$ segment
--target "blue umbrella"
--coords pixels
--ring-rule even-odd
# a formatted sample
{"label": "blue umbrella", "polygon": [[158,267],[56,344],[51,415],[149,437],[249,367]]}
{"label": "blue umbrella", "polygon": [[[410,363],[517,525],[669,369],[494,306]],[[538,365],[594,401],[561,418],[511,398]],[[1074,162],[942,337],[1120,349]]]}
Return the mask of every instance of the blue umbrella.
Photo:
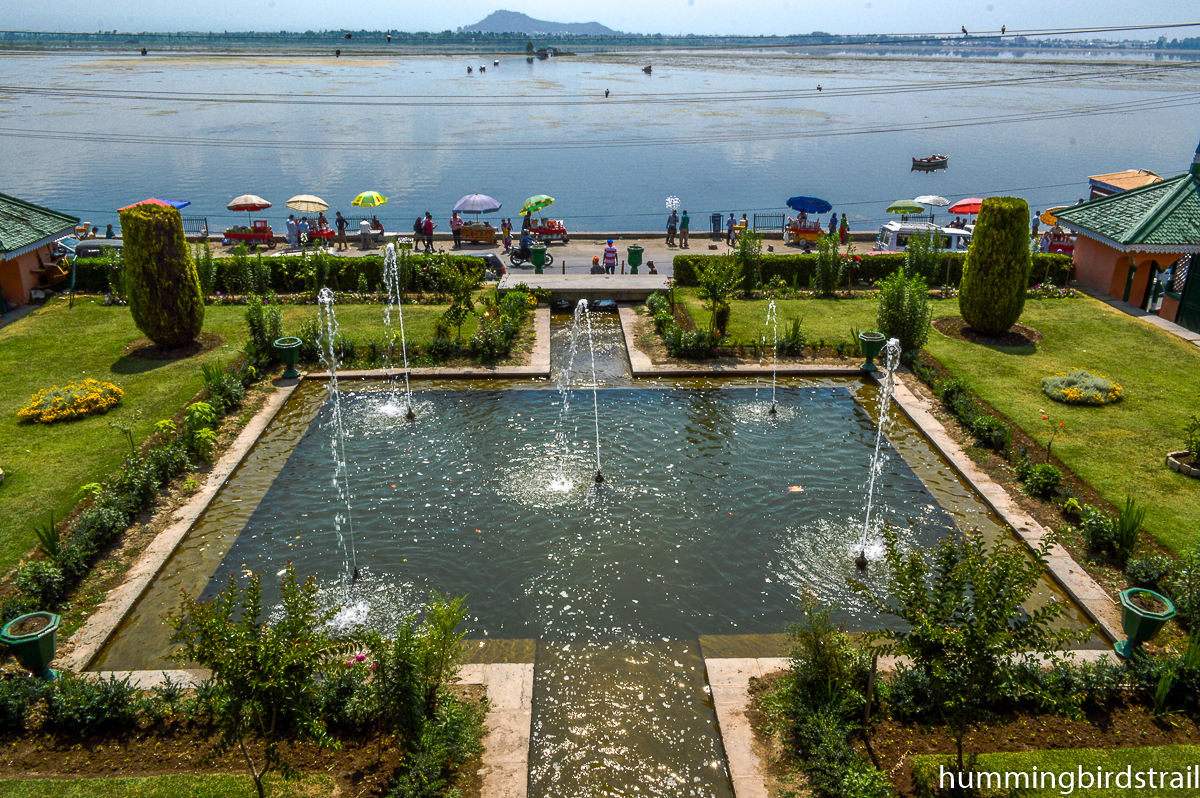
{"label": "blue umbrella", "polygon": [[796,196],[787,200],[786,206],[798,212],[811,213],[825,213],[832,210],[832,204],[822,199],[808,196]]}
{"label": "blue umbrella", "polygon": [[477,214],[493,212],[500,209],[501,203],[490,196],[479,194],[472,194],[462,197],[455,205],[453,210],[462,213],[472,213]]}

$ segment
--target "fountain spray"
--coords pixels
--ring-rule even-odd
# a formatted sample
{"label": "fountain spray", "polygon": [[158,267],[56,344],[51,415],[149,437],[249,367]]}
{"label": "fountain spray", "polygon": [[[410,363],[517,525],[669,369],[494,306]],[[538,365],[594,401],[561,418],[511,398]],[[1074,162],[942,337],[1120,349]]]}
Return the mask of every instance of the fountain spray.
{"label": "fountain spray", "polygon": [[873,502],[873,495],[877,476],[881,472],[884,459],[881,455],[881,444],[885,434],[885,429],[889,416],[887,411],[893,393],[896,369],[898,368],[901,351],[898,339],[894,338],[888,340],[885,348],[886,358],[886,371],[880,390],[879,418],[874,450],[871,463],[867,505],[859,554],[855,561],[856,568],[866,571],[868,562],[865,552],[867,536],[869,532],[870,519]]}
{"label": "fountain spray", "polygon": [[577,321],[581,313],[586,322],[586,327],[588,334],[589,347],[591,362],[593,396],[595,427],[597,470],[594,482],[598,484],[605,482],[601,469],[600,448],[600,440],[598,414],[597,383],[595,365],[594,344],[587,299],[581,299],[575,308]]}
{"label": "fountain spray", "polygon": [[383,269],[383,276],[388,295],[388,299],[384,309],[385,328],[392,333],[391,318],[391,307],[395,304],[399,321],[404,371],[406,412],[405,416],[408,421],[416,420],[412,405],[412,397],[410,385],[403,317],[399,270],[395,243],[389,243],[386,248]]}
{"label": "fountain spray", "polygon": [[352,579],[357,580],[359,576],[356,555],[344,441],[345,437],[341,411],[337,377],[336,339],[338,327],[334,310],[335,296],[329,288],[322,288],[318,294],[319,314],[318,348],[321,360],[329,372],[328,389],[335,433],[331,437],[331,451],[334,461],[333,484],[345,506],[345,520],[349,543],[348,547],[342,533],[343,516],[339,513],[335,518],[335,532],[344,551],[348,551],[350,562],[344,564],[348,572],[352,569]]}
{"label": "fountain spray", "polygon": [[[778,343],[777,312],[776,306],[774,300],[771,300],[768,306],[766,318],[766,324],[770,325],[773,334],[772,353],[772,386],[771,405],[768,413],[773,416],[777,415],[776,398],[777,352]],[[764,333],[764,345],[765,343],[765,331]]]}

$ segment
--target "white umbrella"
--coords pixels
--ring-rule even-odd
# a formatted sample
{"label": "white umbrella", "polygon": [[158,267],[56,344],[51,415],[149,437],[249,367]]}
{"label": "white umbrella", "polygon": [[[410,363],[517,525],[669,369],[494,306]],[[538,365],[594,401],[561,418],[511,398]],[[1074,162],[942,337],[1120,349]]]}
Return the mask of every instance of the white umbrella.
{"label": "white umbrella", "polygon": [[313,195],[298,195],[287,200],[286,205],[287,208],[303,213],[323,213],[329,209],[329,205],[322,199]]}
{"label": "white umbrella", "polygon": [[950,205],[950,201],[948,199],[935,195],[921,195],[923,196],[916,197],[914,201],[925,205],[942,206],[942,207]]}
{"label": "white umbrella", "polygon": [[256,195],[245,194],[238,197],[233,200],[227,205],[227,209],[233,211],[239,211],[243,210],[247,211],[249,220],[251,212],[264,210],[271,207],[272,203]]}

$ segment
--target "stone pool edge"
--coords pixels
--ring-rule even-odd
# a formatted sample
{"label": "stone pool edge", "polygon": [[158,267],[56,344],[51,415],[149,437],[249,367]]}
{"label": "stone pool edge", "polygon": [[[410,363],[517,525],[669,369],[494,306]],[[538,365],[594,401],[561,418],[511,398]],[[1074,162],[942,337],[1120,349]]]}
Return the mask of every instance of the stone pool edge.
{"label": "stone pool edge", "polygon": [[[458,684],[484,686],[487,699],[481,773],[483,781],[481,792],[482,798],[527,798],[534,675],[534,663],[463,664],[459,669]],[[118,679],[128,679],[130,684],[137,689],[146,690],[165,683],[167,679],[186,688],[192,688],[209,676],[206,670],[177,669],[158,671],[104,671],[103,675]]]}

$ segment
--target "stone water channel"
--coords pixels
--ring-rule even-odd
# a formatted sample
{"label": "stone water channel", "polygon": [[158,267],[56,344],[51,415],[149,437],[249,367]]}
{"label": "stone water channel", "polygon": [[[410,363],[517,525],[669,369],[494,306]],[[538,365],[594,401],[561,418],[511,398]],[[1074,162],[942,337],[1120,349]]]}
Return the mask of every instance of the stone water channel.
{"label": "stone water channel", "polygon": [[[301,573],[316,573],[327,601],[343,607],[342,622],[365,622],[384,631],[425,599],[430,588],[465,597],[471,610],[467,662],[524,662],[535,664],[528,795],[538,798],[603,795],[733,796],[705,668],[705,658],[782,656],[787,651],[783,631],[803,590],[840,602],[842,619],[854,630],[879,625],[843,586],[861,541],[862,508],[878,409],[875,385],[865,380],[781,378],[775,390],[779,412],[772,417],[770,372],[763,378],[633,380],[616,313],[592,316],[598,402],[593,413],[590,361],[575,367],[568,410],[553,387],[569,351],[572,316],[553,314],[550,381],[414,382],[415,423],[389,410],[389,388],[342,383],[348,471],[360,581],[351,585],[325,509],[340,502],[330,482],[328,412],[321,384],[302,385],[225,487],[94,666],[103,670],[169,668],[162,616],[180,593],[214,592],[233,574],[277,570],[292,559]],[[890,430],[877,517],[899,526],[906,540],[923,546],[954,529],[975,527],[994,537],[1011,533],[930,447],[917,429],[900,417]],[[604,486],[592,484],[597,460],[592,426],[599,415]],[[1047,583],[1035,601],[1067,600]],[[1084,625],[1081,612],[1067,622]]]}

